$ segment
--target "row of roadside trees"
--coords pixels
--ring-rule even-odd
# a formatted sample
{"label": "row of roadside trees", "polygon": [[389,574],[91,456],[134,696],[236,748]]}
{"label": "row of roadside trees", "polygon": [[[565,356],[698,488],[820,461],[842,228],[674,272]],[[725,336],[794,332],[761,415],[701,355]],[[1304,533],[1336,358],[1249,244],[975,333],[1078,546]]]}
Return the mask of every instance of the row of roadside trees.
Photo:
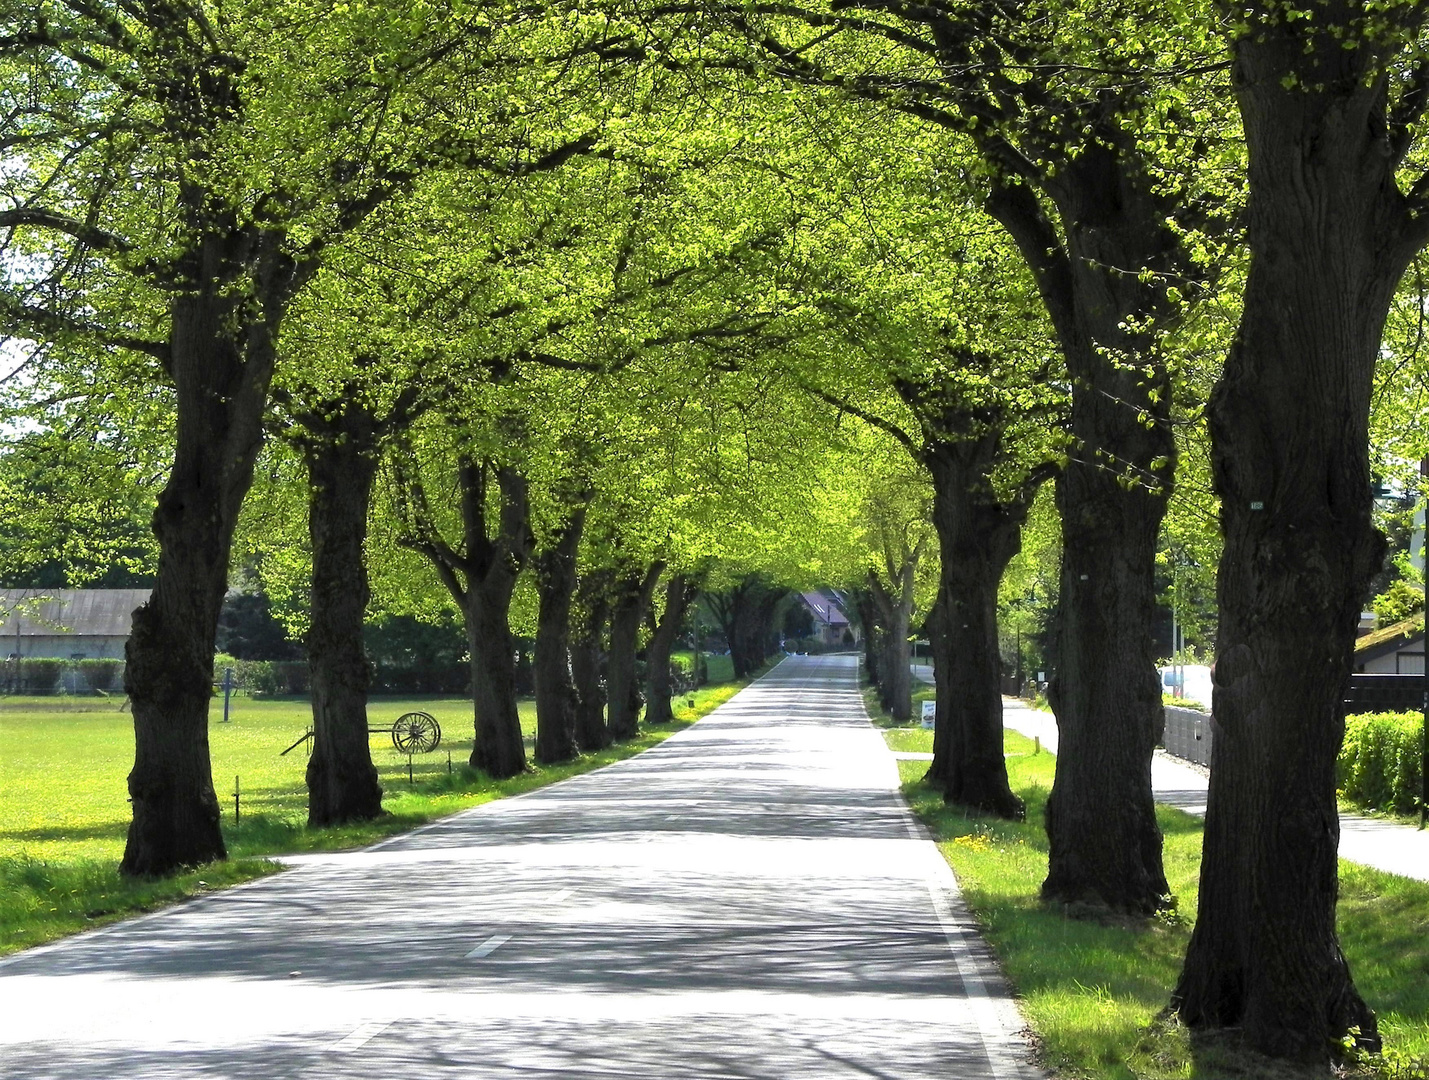
{"label": "row of roadside trees", "polygon": [[[1158,554],[1186,491],[1207,479],[1219,517],[1217,737],[1198,918],[1175,1004],[1193,1027],[1240,1026],[1258,1050],[1317,1060],[1346,1032],[1372,1047],[1376,1031],[1335,943],[1335,761],[1355,623],[1384,547],[1372,520],[1370,418],[1401,432],[1381,471],[1410,456],[1426,425],[1414,334],[1424,309],[1409,270],[1429,240],[1425,10],[1410,0],[1256,0],[1246,3],[642,4],[544,6],[76,3],[31,0],[0,11],[6,324],[18,370],[9,383],[39,427],[86,431],[130,468],[158,446],[170,455],[153,515],[156,586],[135,620],[125,675],[137,734],[126,872],[157,874],[223,855],[205,736],[214,636],[236,543],[272,549],[273,580],[305,595],[317,741],[309,779],[315,824],[378,812],[381,797],[366,753],[363,618],[374,595],[458,610],[467,629],[475,700],[474,765],[501,777],[525,767],[513,696],[510,612],[519,586],[535,593],[542,761],[633,731],[633,655],[643,613],[663,582],[654,636],[658,655],[699,587],[731,598],[727,635],[741,667],[753,665],[770,580],[857,580],[898,641],[937,541],[932,637],[939,685],[934,775],[954,803],[1020,816],[1001,756],[998,592],[1042,485],[1051,484],[1061,528],[1050,696],[1061,732],[1044,897],[1148,916],[1169,905],[1148,770],[1161,710],[1152,642]],[[603,684],[590,681],[593,641],[609,657]]]}

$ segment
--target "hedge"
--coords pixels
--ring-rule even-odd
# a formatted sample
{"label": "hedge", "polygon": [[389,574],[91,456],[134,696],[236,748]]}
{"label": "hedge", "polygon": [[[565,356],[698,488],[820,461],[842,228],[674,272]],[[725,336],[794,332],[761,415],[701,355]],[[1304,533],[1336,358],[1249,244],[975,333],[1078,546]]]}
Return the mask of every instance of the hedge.
{"label": "hedge", "polygon": [[1409,814],[1418,810],[1421,791],[1423,716],[1419,713],[1371,713],[1347,717],[1345,735],[1337,765],[1338,786],[1344,797],[1364,808]]}

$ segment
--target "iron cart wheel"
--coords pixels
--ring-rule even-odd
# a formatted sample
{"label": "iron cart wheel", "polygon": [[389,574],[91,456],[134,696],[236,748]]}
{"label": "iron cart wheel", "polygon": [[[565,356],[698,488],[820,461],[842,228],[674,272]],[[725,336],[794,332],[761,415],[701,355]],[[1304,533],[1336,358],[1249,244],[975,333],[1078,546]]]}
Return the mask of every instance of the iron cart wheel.
{"label": "iron cart wheel", "polygon": [[391,733],[394,746],[404,754],[426,753],[434,750],[440,745],[441,729],[435,718],[425,712],[415,711],[404,714],[394,722]]}

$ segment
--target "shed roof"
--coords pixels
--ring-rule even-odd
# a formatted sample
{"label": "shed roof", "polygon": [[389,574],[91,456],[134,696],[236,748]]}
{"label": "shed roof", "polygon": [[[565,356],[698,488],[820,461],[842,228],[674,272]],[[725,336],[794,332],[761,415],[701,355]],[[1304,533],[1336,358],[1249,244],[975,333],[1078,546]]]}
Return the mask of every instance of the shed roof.
{"label": "shed roof", "polygon": [[129,636],[133,611],[147,601],[151,593],[149,589],[94,589],[78,590],[56,589],[0,589],[0,644],[6,637],[13,638],[18,632],[21,637],[58,635],[124,637]]}
{"label": "shed roof", "polygon": [[1355,662],[1360,663],[1404,649],[1409,646],[1424,643],[1425,615],[1421,612],[1402,621],[1378,629],[1358,639],[1355,644]]}

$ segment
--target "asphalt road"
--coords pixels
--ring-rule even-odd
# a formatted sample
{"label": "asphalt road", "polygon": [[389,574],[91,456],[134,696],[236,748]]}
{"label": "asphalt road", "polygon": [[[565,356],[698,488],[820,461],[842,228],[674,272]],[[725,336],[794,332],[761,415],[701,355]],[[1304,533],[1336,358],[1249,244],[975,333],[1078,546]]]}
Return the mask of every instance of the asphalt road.
{"label": "asphalt road", "polygon": [[421,1076],[550,1078],[623,1077],[813,1080],[1033,1076],[1019,1018],[962,907],[950,872],[901,802],[893,759],[863,713],[852,657],[794,657],[697,725],[636,758],[529,795],[471,810],[362,852],[295,859],[287,873],[0,961],[0,1074],[7,1078]]}

